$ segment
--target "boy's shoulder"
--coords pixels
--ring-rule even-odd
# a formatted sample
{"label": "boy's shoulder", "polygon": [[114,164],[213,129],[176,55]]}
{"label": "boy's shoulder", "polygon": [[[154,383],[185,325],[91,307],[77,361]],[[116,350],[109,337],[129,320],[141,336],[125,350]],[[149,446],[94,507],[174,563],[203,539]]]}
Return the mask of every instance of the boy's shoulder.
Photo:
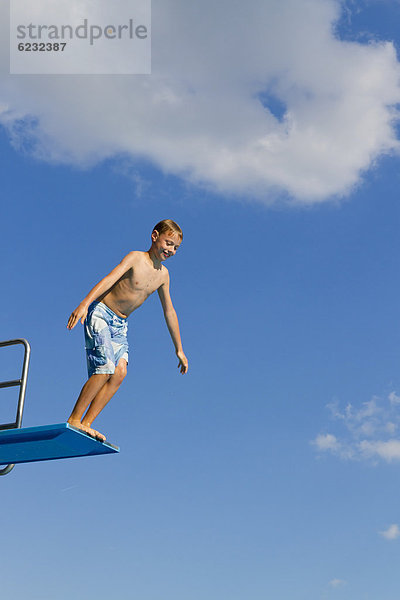
{"label": "boy's shoulder", "polygon": [[124,257],[124,260],[128,260],[133,263],[144,259],[145,252],[132,250],[134,251],[127,252],[129,253]]}
{"label": "boy's shoulder", "polygon": [[[142,263],[148,263],[148,253],[144,251],[137,251],[133,250],[126,255],[124,259],[130,262],[132,266],[138,265]],[[161,271],[164,277],[168,277],[169,275],[168,269],[163,265],[161,265]]]}

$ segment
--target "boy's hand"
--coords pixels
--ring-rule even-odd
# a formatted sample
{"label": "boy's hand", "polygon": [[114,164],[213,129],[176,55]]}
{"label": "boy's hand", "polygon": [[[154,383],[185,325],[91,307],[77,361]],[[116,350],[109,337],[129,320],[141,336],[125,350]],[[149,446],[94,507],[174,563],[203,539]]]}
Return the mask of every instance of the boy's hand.
{"label": "boy's hand", "polygon": [[176,354],[179,360],[178,368],[180,368],[181,375],[187,373],[188,369],[188,361],[183,351],[181,350],[182,351],[177,351]]}
{"label": "boy's hand", "polygon": [[78,323],[79,319],[83,325],[84,322],[88,311],[88,307],[85,305],[79,305],[71,314],[68,321],[67,326],[67,328],[71,330]]}

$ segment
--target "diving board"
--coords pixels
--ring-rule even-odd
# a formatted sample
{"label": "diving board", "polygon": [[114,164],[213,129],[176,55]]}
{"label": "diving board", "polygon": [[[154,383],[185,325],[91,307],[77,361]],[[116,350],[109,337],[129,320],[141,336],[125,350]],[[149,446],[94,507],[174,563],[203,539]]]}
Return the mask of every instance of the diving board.
{"label": "diving board", "polygon": [[0,431],[0,465],[42,461],[118,453],[120,448],[108,442],[102,442],[97,440],[78,429],[68,423],[61,423],[52,425],[24,428],[17,428]]}

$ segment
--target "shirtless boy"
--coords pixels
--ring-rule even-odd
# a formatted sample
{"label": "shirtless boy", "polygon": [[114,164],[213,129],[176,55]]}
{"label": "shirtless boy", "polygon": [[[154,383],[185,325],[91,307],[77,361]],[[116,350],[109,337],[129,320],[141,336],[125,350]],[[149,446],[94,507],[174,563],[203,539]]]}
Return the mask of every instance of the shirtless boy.
{"label": "shirtless boy", "polygon": [[119,388],[127,372],[128,354],[127,329],[127,317],[140,306],[157,289],[165,318],[179,361],[178,367],[183,375],[188,369],[188,361],[183,351],[177,316],[172,303],[169,290],[169,272],[162,263],[168,258],[174,256],[182,241],[183,236],[180,228],[173,220],[164,220],[156,225],[151,235],[152,244],[147,252],[133,251],[126,255],[120,263],[91,290],[69,317],[67,328],[72,330],[79,321],[85,326],[85,342],[89,378],[83,387],[73,410],[68,420],[70,424],[103,441],[106,437],[92,428],[92,423]]}

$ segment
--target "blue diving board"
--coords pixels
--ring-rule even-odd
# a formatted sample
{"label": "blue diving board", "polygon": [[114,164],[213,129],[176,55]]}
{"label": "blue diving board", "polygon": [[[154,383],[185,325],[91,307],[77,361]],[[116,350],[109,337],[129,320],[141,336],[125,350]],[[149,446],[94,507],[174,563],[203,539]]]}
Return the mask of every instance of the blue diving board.
{"label": "blue diving board", "polygon": [[120,448],[107,442],[101,442],[67,423],[25,428],[16,428],[0,431],[0,465],[8,464],[21,463],[98,455],[105,454],[118,453]]}

